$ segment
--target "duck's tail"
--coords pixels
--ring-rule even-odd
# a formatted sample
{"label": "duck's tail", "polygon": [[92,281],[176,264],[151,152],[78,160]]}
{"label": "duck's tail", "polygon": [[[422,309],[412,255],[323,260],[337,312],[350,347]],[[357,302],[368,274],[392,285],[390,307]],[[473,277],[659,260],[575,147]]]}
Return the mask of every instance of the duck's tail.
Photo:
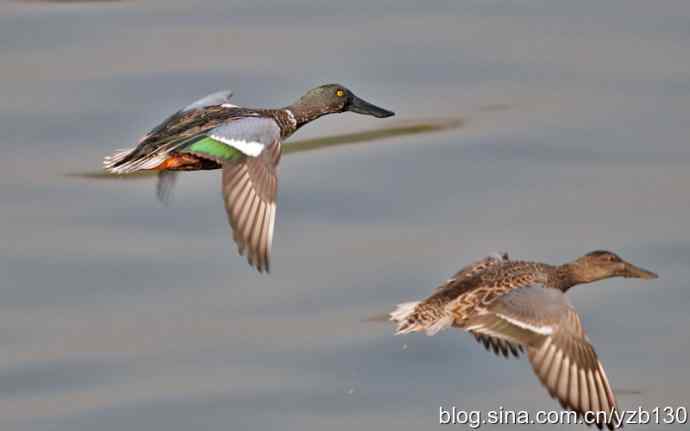
{"label": "duck's tail", "polygon": [[453,322],[453,316],[444,310],[432,310],[427,306],[432,305],[421,301],[401,303],[397,305],[395,310],[389,313],[389,319],[397,324],[395,335],[407,334],[407,333],[423,331],[430,336],[434,335],[441,330],[451,326]]}
{"label": "duck's tail", "polygon": [[137,148],[130,148],[128,149],[121,149],[104,158],[103,166],[106,171],[113,174],[127,174],[142,170],[154,169],[166,160],[167,154],[163,153],[140,156],[137,153]]}
{"label": "duck's tail", "polygon": [[120,173],[119,165],[134,151],[134,148],[130,148],[128,149],[117,149],[114,153],[110,155],[105,157],[103,161],[103,166],[105,170],[111,173]]}

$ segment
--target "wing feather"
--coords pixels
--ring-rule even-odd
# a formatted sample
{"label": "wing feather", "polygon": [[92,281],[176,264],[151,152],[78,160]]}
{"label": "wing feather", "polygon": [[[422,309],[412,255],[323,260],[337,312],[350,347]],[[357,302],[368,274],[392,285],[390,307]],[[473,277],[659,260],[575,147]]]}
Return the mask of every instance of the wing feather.
{"label": "wing feather", "polygon": [[233,231],[233,237],[238,247],[238,251],[241,256],[246,254],[248,262],[260,272],[270,271],[270,256],[275,218],[275,214],[277,187],[277,161],[274,155],[274,147],[280,147],[280,141],[276,139],[269,149],[272,151],[265,151],[257,157],[246,157],[240,160],[226,163],[223,169],[223,190],[226,209],[229,221]]}
{"label": "wing feather", "polygon": [[468,321],[467,328],[486,345],[495,346],[494,350],[502,351],[500,341],[520,344],[527,347],[528,358],[536,375],[552,397],[558,400],[563,407],[574,411],[581,416],[588,412],[606,412],[609,420],[595,423],[599,428],[605,426],[612,430],[615,426],[610,415],[612,411],[617,410],[617,402],[603,367],[587,337],[577,313],[561,291],[536,285],[514,289],[500,297],[479,314]]}

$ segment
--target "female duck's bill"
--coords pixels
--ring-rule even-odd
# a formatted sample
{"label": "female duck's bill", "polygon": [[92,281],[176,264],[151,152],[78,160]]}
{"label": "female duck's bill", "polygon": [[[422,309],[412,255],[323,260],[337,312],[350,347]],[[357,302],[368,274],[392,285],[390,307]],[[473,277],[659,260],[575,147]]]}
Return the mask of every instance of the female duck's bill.
{"label": "female duck's bill", "polygon": [[624,260],[624,265],[621,272],[621,276],[625,278],[653,279],[659,278],[657,274],[651,271],[641,268],[630,263]]}

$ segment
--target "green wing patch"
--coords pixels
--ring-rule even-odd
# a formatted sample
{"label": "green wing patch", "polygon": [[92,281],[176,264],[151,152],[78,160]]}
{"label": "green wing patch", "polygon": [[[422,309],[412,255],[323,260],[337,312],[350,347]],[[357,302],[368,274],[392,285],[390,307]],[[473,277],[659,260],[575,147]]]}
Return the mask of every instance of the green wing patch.
{"label": "green wing patch", "polygon": [[234,160],[244,156],[242,152],[232,147],[207,136],[204,136],[194,140],[179,151],[182,153],[194,153],[203,156],[207,156],[212,160],[225,161]]}

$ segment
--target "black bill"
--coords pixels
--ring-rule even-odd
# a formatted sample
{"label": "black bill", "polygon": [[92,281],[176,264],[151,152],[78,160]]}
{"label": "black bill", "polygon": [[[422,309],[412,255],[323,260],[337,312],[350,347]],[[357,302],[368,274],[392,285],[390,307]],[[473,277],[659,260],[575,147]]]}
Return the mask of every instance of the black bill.
{"label": "black bill", "polygon": [[353,95],[350,103],[347,110],[353,112],[366,115],[371,115],[378,118],[382,118],[389,117],[395,115],[395,113],[379,107],[365,101]]}

